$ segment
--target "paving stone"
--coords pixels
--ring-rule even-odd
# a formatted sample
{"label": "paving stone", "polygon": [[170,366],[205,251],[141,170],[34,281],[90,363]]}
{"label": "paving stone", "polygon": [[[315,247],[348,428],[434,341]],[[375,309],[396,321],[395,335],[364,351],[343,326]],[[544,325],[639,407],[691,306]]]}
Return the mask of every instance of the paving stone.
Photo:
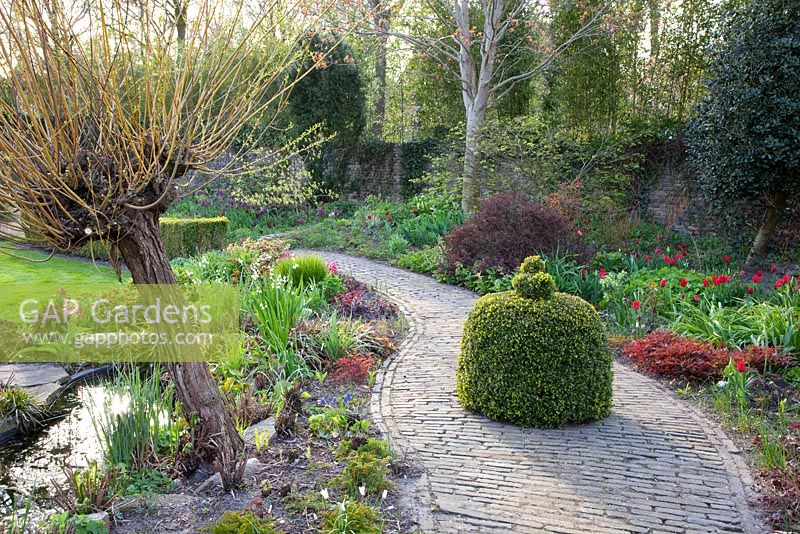
{"label": "paving stone", "polygon": [[463,324],[478,296],[464,289],[439,284],[434,279],[375,262],[334,253],[318,253],[357,279],[373,283],[400,307],[411,328],[399,351],[377,374],[371,405],[374,420],[396,449],[411,454],[425,471],[426,493],[439,505],[426,532],[447,533],[508,532],[670,532],[725,530],[752,533],[769,531],[749,506],[751,473],[730,439],[693,406],[654,381],[615,363],[613,414],[602,422],[556,430],[521,428],[493,421],[462,409],[455,396],[455,374]]}

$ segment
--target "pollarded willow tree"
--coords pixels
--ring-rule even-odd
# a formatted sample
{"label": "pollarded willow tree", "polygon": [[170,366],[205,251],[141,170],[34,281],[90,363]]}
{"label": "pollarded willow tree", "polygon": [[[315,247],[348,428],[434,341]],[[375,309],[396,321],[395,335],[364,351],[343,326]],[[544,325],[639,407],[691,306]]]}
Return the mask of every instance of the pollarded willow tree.
{"label": "pollarded willow tree", "polygon": [[[405,40],[417,49],[437,60],[444,71],[455,78],[460,85],[465,114],[462,206],[467,215],[475,210],[480,199],[482,186],[479,173],[481,131],[489,109],[496,105],[519,84],[528,82],[545,71],[555,58],[567,48],[592,36],[610,30],[615,16],[610,10],[610,2],[601,2],[595,9],[588,9],[582,14],[574,32],[553,42],[546,30],[550,16],[548,2],[523,0],[421,0],[424,8],[417,10],[417,17],[425,15],[431,17],[431,25],[417,24],[411,31],[385,31],[388,35]],[[431,26],[447,28],[445,33],[432,35],[424,31]],[[522,27],[527,35],[519,36]]]}
{"label": "pollarded willow tree", "polygon": [[[180,36],[175,24],[164,23],[164,12],[145,3],[136,18],[123,0],[90,0],[87,10],[73,13],[65,3],[33,0],[9,0],[0,7],[0,60],[2,92],[0,99],[0,204],[14,209],[16,221],[0,227],[0,237],[11,243],[22,240],[44,244],[56,251],[67,251],[98,240],[109,246],[116,264],[124,260],[135,284],[174,284],[176,280],[160,239],[159,217],[183,190],[182,183],[191,171],[212,171],[208,166],[229,148],[240,129],[250,121],[276,115],[294,81],[286,74],[300,50],[297,44],[315,21],[289,9],[279,21],[270,16],[270,4],[254,14],[239,3],[214,4],[207,0],[191,1]],[[206,363],[167,363],[186,416],[197,415],[203,442],[197,444],[215,462],[227,487],[241,476],[243,445]],[[276,40],[273,25],[295,28],[291,36],[284,29]]]}

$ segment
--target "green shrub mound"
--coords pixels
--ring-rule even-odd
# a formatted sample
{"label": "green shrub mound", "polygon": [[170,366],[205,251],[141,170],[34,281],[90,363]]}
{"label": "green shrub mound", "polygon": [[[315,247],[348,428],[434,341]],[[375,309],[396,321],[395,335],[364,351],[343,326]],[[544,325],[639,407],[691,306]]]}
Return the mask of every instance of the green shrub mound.
{"label": "green shrub mound", "polygon": [[480,298],[467,318],[457,372],[457,391],[460,402],[467,409],[481,413],[493,419],[508,421],[523,426],[550,428],[600,419],[610,414],[612,399],[612,359],[603,324],[595,309],[587,302],[577,297],[553,291],[554,283],[551,276],[536,270],[544,267],[539,259],[529,259],[515,278],[512,291],[488,295]]}
{"label": "green shrub mound", "polygon": [[309,255],[307,256],[299,256],[281,259],[275,263],[273,269],[274,273],[289,280],[295,286],[307,286],[311,284],[321,283],[330,275],[329,271],[324,260],[318,256]]}

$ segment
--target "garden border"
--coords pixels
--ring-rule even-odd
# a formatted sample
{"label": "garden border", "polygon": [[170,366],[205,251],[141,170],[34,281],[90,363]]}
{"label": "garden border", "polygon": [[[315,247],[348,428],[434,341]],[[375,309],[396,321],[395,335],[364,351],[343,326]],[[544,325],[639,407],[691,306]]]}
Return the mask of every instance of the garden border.
{"label": "garden border", "polygon": [[[390,413],[390,393],[395,385],[394,373],[422,340],[419,316],[412,305],[381,288],[379,283],[377,289],[398,306],[408,322],[409,332],[394,355],[383,363],[378,372],[373,389],[370,409],[375,422],[395,449],[409,453],[416,459],[424,474],[416,483],[413,492],[414,499],[410,509],[423,532],[461,532],[466,528],[458,524],[489,529],[493,528],[540,531],[550,528],[571,532],[581,528],[568,517],[542,518],[543,524],[531,517],[519,519],[520,523],[512,523],[500,518],[493,522],[487,512],[465,513],[463,502],[451,501],[452,495],[435,495],[434,483],[441,494],[441,480],[432,483],[431,469],[418,458],[420,449],[412,445],[400,430]],[[698,526],[683,518],[683,527],[694,526],[700,530],[721,530],[751,532],[763,532],[768,530],[750,506],[748,499],[755,495],[753,479],[748,465],[731,438],[712,420],[697,407],[687,401],[680,399],[664,385],[615,361],[614,367],[616,383],[624,382],[635,389],[649,390],[660,398],[661,408],[667,408],[684,416],[684,420],[677,427],[678,432],[692,426],[700,430],[721,463],[727,489],[725,498],[708,511],[707,526]],[[371,264],[385,268],[390,268],[415,276],[424,276],[399,269],[380,262],[339,253],[320,251],[297,251],[319,254],[330,260],[339,262],[343,272],[353,271],[350,262],[361,262],[362,271]],[[604,510],[605,502],[597,503],[590,502],[596,494],[583,501],[596,507],[596,513],[590,517],[607,518],[606,513],[616,513],[613,505]],[[707,481],[700,475],[695,475],[696,479],[687,481],[687,486],[702,491]],[[437,284],[444,289],[477,298],[476,294],[459,287]],[[625,407],[624,399],[620,399],[616,390],[615,395],[615,414],[624,417],[626,413],[620,413],[620,407]],[[637,524],[617,524],[616,528],[635,532],[644,530]],[[717,523],[735,511],[737,525]],[[455,479],[451,481],[453,485],[476,486],[475,481]],[[503,430],[503,424],[480,419],[479,423]],[[657,514],[669,518],[668,511],[654,511],[654,520],[668,521]],[[593,426],[568,429],[567,433],[590,432]],[[615,530],[601,522],[595,531],[602,532]],[[507,426],[505,430],[511,433],[525,434],[514,427]],[[622,386],[623,395],[637,395],[639,391],[626,392]],[[706,451],[691,449],[701,458]],[[675,524],[665,523],[664,528],[676,528]],[[362,273],[360,281],[370,283],[374,281],[365,279]],[[526,434],[526,438],[536,434],[534,430]],[[481,498],[474,505],[483,505]],[[643,517],[648,515],[648,511],[642,511]],[[372,277],[384,283],[379,276]],[[544,488],[543,490],[553,489],[557,492],[558,488]],[[714,473],[722,476],[719,469]],[[698,516],[698,521],[703,521],[702,516]],[[560,518],[562,525],[556,525]],[[585,487],[589,492],[594,488]],[[679,517],[672,520],[680,522]],[[424,277],[432,282],[431,277]],[[455,506],[448,506],[448,501]],[[620,473],[612,473],[614,477]],[[653,478],[651,482],[660,480]]]}

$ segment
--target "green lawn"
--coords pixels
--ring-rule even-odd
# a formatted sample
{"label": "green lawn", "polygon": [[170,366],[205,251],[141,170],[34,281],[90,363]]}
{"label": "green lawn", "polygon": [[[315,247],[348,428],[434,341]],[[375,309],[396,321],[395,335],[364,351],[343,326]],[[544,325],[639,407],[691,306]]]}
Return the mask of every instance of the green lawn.
{"label": "green lawn", "polygon": [[46,261],[47,255],[39,252],[3,248],[2,251],[8,251],[21,258],[14,257],[0,251],[0,319],[13,320],[18,317],[20,303],[28,299],[46,300],[53,297],[56,290],[63,289],[71,297],[76,298],[88,291],[92,291],[99,286],[116,283],[116,277],[112,269],[106,266],[96,265],[89,261],[83,261],[60,258],[52,258]]}
{"label": "green lawn", "polygon": [[58,258],[52,258],[45,262],[29,260],[43,260],[47,258],[46,254],[30,251],[14,250],[10,252],[17,256],[21,256],[27,259],[16,258],[0,251],[0,284],[41,284],[55,283],[67,285],[71,284],[112,283],[117,279],[111,267],[96,265],[89,261],[81,261]]}

